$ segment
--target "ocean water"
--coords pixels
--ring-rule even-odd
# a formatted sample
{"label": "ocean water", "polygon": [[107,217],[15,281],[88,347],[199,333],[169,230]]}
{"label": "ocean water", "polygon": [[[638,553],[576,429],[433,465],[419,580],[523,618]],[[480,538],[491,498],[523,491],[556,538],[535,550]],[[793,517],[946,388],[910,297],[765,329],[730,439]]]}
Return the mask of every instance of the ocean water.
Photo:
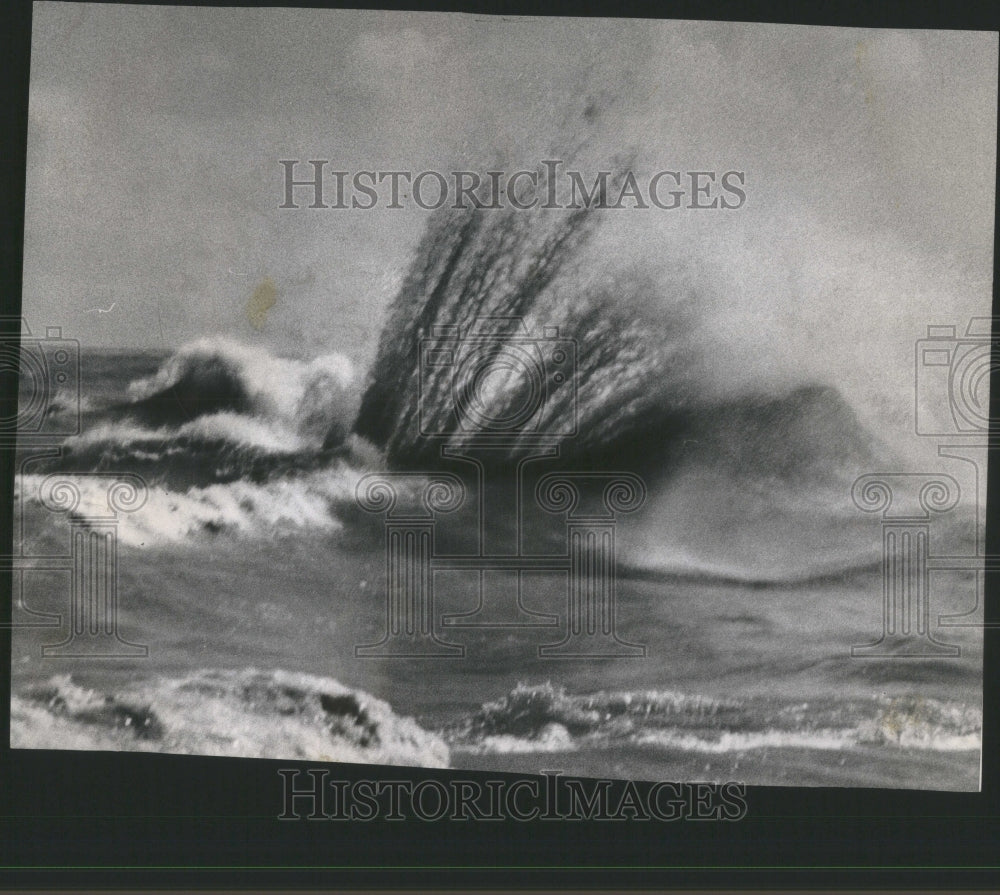
{"label": "ocean water", "polygon": [[[982,724],[982,637],[975,626],[946,629],[960,656],[851,655],[882,635],[882,530],[878,518],[859,511],[850,493],[857,476],[893,467],[896,458],[831,384],[803,382],[778,391],[741,388],[703,396],[683,373],[683,332],[669,338],[631,304],[596,287],[565,303],[554,286],[585,244],[587,221],[518,218],[499,239],[503,219],[442,215],[432,223],[390,313],[370,371],[357,372],[344,357],[281,358],[262,348],[213,337],[163,353],[85,350],[81,362],[81,433],[64,439],[57,455],[21,448],[15,507],[27,570],[15,576],[12,743],[16,747],[123,749],[564,773],[649,780],[735,780],[752,784],[847,785],[978,790]],[[643,505],[614,519],[614,628],[620,642],[644,648],[619,657],[553,655],[571,619],[565,567],[481,570],[485,554],[557,556],[568,550],[566,520],[538,505],[545,474],[629,473],[642,481]],[[435,522],[433,555],[465,558],[435,572],[434,633],[452,655],[417,658],[356,653],[387,633],[387,529],[384,518],[357,505],[366,474],[406,472],[401,501],[432,480],[462,481],[465,501]],[[115,658],[42,655],[66,638],[72,565],[37,558],[70,556],[70,532],[107,511],[107,486],[122,472],[142,477],[146,499],[116,517],[118,634],[149,654]],[[456,319],[515,329],[487,329],[473,391],[455,391],[455,368],[463,355],[447,325]],[[935,581],[932,614],[964,613],[981,601],[974,571]],[[976,520],[957,510],[935,524],[935,550],[951,556],[976,554]],[[466,398],[468,412],[500,423],[502,436],[473,449],[454,407]],[[55,514],[53,476],[71,482],[73,506]],[[55,400],[46,412],[52,429],[73,416],[72,404]],[[542,371],[536,381],[501,361],[511,352]],[[453,351],[447,364],[427,364],[417,347]],[[537,402],[523,426],[516,413],[527,398]]]}
{"label": "ocean water", "polygon": [[[64,640],[64,628],[16,628],[13,655],[13,744],[73,748],[136,748],[209,754],[245,754],[575,773],[644,779],[739,779],[747,782],[977,788],[981,739],[981,639],[974,628],[949,630],[949,641],[962,646],[961,658],[852,658],[851,647],[878,639],[881,615],[881,529],[847,500],[781,491],[776,483],[725,476],[725,467],[698,464],[648,493],[646,510],[619,523],[616,628],[621,640],[647,647],[644,658],[540,658],[538,648],[566,634],[566,575],[557,571],[524,574],[522,622],[555,621],[556,625],[499,628],[443,626],[441,616],[474,612],[478,603],[477,571],[438,575],[436,631],[441,640],[464,646],[466,655],[452,658],[357,658],[355,646],[377,642],[385,630],[385,551],[380,519],[357,510],[354,490],[366,470],[362,452],[300,445],[257,411],[210,409],[189,421],[151,426],[127,408],[142,390],[132,387],[175,361],[156,356],[86,354],[83,365],[87,411],[83,436],[67,441],[63,457],[27,463],[17,481],[26,555],[66,555],[69,523],[38,500],[45,477],[60,469],[96,507],[104,492],[92,471],[137,471],[149,483],[146,504],[118,522],[119,629],[123,639],[149,647],[145,658],[41,657],[41,646]],[[418,748],[349,749],[303,706],[281,707],[286,679],[305,675],[312,693],[358,692],[388,705],[383,717],[411,718],[429,740]],[[23,603],[34,613],[68,613],[68,572],[25,573]],[[963,581],[950,594],[935,592],[936,612],[967,610],[974,582]],[[124,722],[138,710],[156,717],[156,737],[135,736]],[[230,685],[213,691],[197,725],[191,718],[199,691],[221,675]],[[458,518],[442,533],[449,552],[462,552],[466,522]],[[247,703],[242,682],[248,674],[266,683],[257,702]],[[102,714],[74,709],[79,701],[132,708]],[[557,552],[558,525],[530,539]],[[954,527],[955,553],[969,549],[967,528]],[[223,342],[204,354],[233,361]],[[830,391],[797,400],[837,402]],[[19,609],[14,622],[38,620]]]}

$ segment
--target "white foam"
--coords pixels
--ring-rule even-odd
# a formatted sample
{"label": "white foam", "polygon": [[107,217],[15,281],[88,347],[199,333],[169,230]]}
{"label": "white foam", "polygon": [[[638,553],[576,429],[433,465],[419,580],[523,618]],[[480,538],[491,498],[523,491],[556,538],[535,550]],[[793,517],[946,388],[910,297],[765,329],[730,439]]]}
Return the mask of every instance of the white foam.
{"label": "white foam", "polygon": [[[203,538],[207,527],[219,532],[247,536],[261,535],[291,528],[330,532],[341,529],[342,524],[335,514],[336,505],[352,499],[360,473],[344,463],[332,468],[293,478],[284,478],[265,483],[239,481],[173,491],[158,485],[149,486],[145,503],[132,513],[119,513],[117,533],[120,542],[127,545],[148,547],[180,542],[196,537]],[[74,484],[80,493],[80,502],[75,512],[81,516],[108,515],[107,482],[87,475],[64,474],[58,477]],[[40,487],[46,476],[34,473],[16,478],[17,499],[40,506]]]}
{"label": "white foam", "polygon": [[493,735],[485,737],[477,744],[462,747],[464,751],[474,754],[510,754],[564,752],[575,751],[577,746],[569,732],[562,724],[552,723],[545,726],[536,737],[519,737],[511,735]]}
{"label": "white foam", "polygon": [[[405,765],[443,768],[449,765],[448,747],[438,736],[422,729],[412,719],[398,716],[387,703],[328,678],[279,670],[266,672],[249,669],[237,671],[203,670],[183,677],[140,681],[112,694],[98,693],[76,685],[67,675],[54,678],[36,694],[13,695],[11,702],[11,744],[12,748],[89,749],[261,758]],[[322,699],[346,699],[344,710],[323,707]]]}
{"label": "white foam", "polygon": [[746,751],[768,748],[801,748],[823,750],[842,750],[858,744],[856,731],[828,729],[804,732],[794,731],[771,730],[756,732],[725,732],[711,739],[689,734],[681,734],[670,731],[651,731],[636,737],[636,744],[651,745],[688,752],[701,752],[715,754]]}
{"label": "white foam", "polygon": [[253,409],[252,416],[275,421],[306,439],[322,441],[332,423],[339,422],[347,429],[354,413],[357,401],[356,372],[350,360],[341,354],[332,353],[307,361],[276,357],[262,348],[248,346],[225,338],[203,338],[183,346],[151,376],[132,382],[128,388],[129,398],[136,401],[146,399],[174,385],[200,365],[208,365],[219,362],[233,370],[246,392]]}
{"label": "white foam", "polygon": [[199,417],[176,428],[158,427],[153,429],[130,423],[103,423],[66,442],[68,448],[82,448],[106,444],[124,446],[158,444],[160,451],[146,451],[151,457],[160,458],[169,454],[173,443],[182,438],[204,441],[221,441],[278,455],[296,453],[308,447],[296,431],[280,421],[258,416],[247,416],[228,411],[224,411]]}
{"label": "white foam", "polygon": [[942,733],[930,734],[907,732],[893,740],[868,740],[859,729],[821,729],[809,731],[769,730],[757,732],[724,732],[716,738],[708,738],[668,731],[651,731],[638,736],[635,741],[642,745],[649,745],[689,752],[699,752],[715,754],[749,751],[771,748],[792,748],[839,751],[859,746],[872,745],[941,752],[980,750],[982,746],[981,734],[972,732],[963,734]]}

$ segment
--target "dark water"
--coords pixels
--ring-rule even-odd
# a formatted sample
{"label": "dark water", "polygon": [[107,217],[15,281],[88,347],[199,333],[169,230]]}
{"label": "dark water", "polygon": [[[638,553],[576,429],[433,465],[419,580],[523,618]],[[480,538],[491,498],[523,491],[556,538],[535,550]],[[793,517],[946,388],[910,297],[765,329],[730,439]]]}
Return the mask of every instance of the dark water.
{"label": "dark water", "polygon": [[[329,757],[279,703],[282,675],[305,675],[371,694],[446,742],[452,766],[659,779],[711,779],[769,783],[978,788],[981,729],[981,637],[975,628],[950,628],[946,638],[963,650],[960,658],[852,658],[850,647],[876,641],[881,631],[881,533],[877,520],[858,512],[850,500],[850,482],[877,461],[877,447],[833,389],[812,386],[687,413],[665,453],[642,470],[648,491],[643,509],[620,520],[615,533],[618,559],[616,630],[621,641],[645,646],[644,658],[539,658],[539,647],[564,639],[567,621],[566,575],[559,571],[524,573],[519,627],[444,627],[441,615],[467,616],[478,607],[479,573],[473,570],[438,572],[436,636],[466,648],[463,658],[356,658],[355,646],[377,642],[386,628],[384,527],[380,518],[357,510],[354,490],[362,474],[388,461],[350,431],[358,393],[334,356],[304,363],[283,360],[217,340],[165,357],[89,353],[83,360],[83,435],[65,442],[62,457],[27,463],[19,480],[26,555],[66,554],[69,520],[41,507],[36,498],[45,476],[56,470],[139,472],[150,487],[145,505],[118,524],[121,635],[150,649],[145,659],[41,658],[40,647],[63,640],[62,628],[19,628],[13,633],[13,687],[24,701],[14,715],[13,743],[37,745],[55,715],[72,722],[80,738],[50,742],[50,747],[142,748],[229,754]],[[88,735],[94,715],[66,713],[75,686],[112,696],[138,692],[164,732],[160,737],[122,736],[111,745]],[[267,682],[248,705],[226,690],[212,690],[216,714],[196,723],[177,695],[177,680],[189,688],[250,667]],[[525,525],[533,553],[557,553],[565,543],[562,523],[530,506],[535,479],[571,455],[535,463],[525,476]],[[25,574],[23,601],[34,613],[67,613],[68,572]],[[479,492],[470,478],[466,503],[438,533],[439,552],[474,553]],[[506,510],[515,481],[494,471],[485,493],[492,538],[512,538]],[[977,602],[974,576],[955,577],[934,591],[934,613],[965,612]],[[939,548],[956,554],[974,552],[974,527],[961,518],[947,529]],[[498,572],[486,581],[487,611],[516,591],[516,577]],[[398,747],[372,759],[434,764],[441,753]],[[84,502],[101,499],[95,477],[78,476]],[[436,469],[468,472],[468,464],[441,462]],[[184,736],[169,733],[185,712]],[[20,608],[14,622],[39,620]]]}
{"label": "dark water", "polygon": [[[976,789],[981,741],[981,637],[974,626],[943,631],[960,657],[904,656],[907,640],[876,659],[851,656],[882,633],[882,534],[879,518],[859,512],[850,492],[860,474],[902,468],[898,458],[830,383],[719,382],[711,374],[720,345],[701,324],[697,283],[665,277],[661,258],[624,262],[614,271],[593,243],[602,223],[594,209],[479,212],[442,209],[432,216],[388,315],[370,369],[359,377],[339,355],[293,360],[213,337],[160,356],[89,353],[83,358],[81,434],[65,440],[59,457],[26,458],[19,479],[26,555],[67,554],[70,525],[108,510],[106,472],[140,475],[148,487],[145,503],[117,520],[121,637],[150,648],[142,659],[40,658],[41,647],[61,639],[50,627],[19,628],[14,635],[14,744],[394,761],[648,778]],[[401,658],[355,648],[378,643],[406,608],[386,601],[387,543],[428,550],[437,602],[431,620],[444,657]],[[25,573],[21,623],[67,612],[68,571]],[[934,581],[932,616],[968,612],[981,603],[974,572]],[[953,557],[976,554],[976,521],[957,511],[935,522],[934,550]],[[387,527],[385,513],[428,515],[417,496],[432,481],[433,500],[465,494],[435,520],[432,545],[412,518]],[[399,476],[398,505],[362,509],[364,475],[388,470]],[[556,646],[592,625],[607,632],[598,657],[578,658]],[[48,407],[48,431],[65,430],[74,402],[56,394]],[[75,490],[78,506],[58,517],[41,505]],[[583,483],[575,507],[552,473]],[[52,490],[53,472],[76,474],[71,489]],[[593,514],[615,504],[614,526]],[[602,492],[609,472],[627,484]],[[570,594],[567,578],[587,586]]]}

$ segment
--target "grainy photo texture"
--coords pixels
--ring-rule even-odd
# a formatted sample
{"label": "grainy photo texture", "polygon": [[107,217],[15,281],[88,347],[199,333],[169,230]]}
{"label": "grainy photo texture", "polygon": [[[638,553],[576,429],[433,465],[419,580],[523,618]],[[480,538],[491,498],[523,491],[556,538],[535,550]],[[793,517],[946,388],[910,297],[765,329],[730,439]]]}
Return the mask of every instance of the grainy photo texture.
{"label": "grainy photo texture", "polygon": [[2,449],[16,452],[14,552],[4,560],[13,580],[11,746],[26,749],[124,750],[576,775],[615,780],[979,790],[982,731],[984,522],[989,393],[998,51],[996,34],[698,22],[49,3],[34,5],[22,317],[3,321],[3,370],[20,375],[18,418],[3,422]]}

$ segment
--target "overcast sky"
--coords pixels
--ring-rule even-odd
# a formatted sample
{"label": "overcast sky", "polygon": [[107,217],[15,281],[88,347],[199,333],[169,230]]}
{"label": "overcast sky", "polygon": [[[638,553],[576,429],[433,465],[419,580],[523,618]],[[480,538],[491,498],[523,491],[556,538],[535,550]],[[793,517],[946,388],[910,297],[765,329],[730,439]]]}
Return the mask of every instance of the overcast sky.
{"label": "overcast sky", "polygon": [[[878,31],[741,24],[496,18],[468,15],[302,10],[211,9],[42,3],[34,6],[27,190],[24,313],[33,330],[56,324],[85,344],[168,349],[203,334],[221,334],[293,355],[342,350],[363,366],[371,357],[380,322],[429,212],[421,210],[284,210],[281,159],[330,159],[332,169],[488,169],[500,155],[533,164],[552,149],[589,103],[603,110],[588,134],[599,153],[634,148],[637,170],[745,170],[748,202],[733,212],[620,211],[609,235],[619,260],[653,256],[692,272],[704,290],[705,325],[725,346],[718,365],[755,363],[764,376],[794,368],[861,388],[892,366],[912,370],[912,345],[927,323],[956,321],[990,311],[997,99],[997,35],[958,32]],[[247,320],[247,301],[266,276],[277,287],[277,301],[259,332]]]}

